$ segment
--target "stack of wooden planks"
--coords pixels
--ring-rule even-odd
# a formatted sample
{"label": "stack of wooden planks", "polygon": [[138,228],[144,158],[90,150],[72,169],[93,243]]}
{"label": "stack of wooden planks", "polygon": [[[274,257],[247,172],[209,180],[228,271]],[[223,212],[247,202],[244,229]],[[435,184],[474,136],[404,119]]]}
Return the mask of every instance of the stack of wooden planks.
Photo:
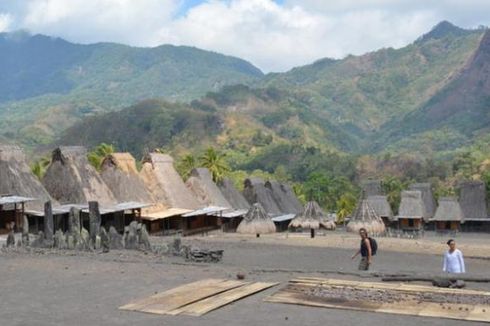
{"label": "stack of wooden planks", "polygon": [[180,314],[196,316],[200,316],[233,302],[276,285],[278,283],[248,282],[234,280],[214,279],[206,279],[178,287],[149,297],[132,302],[119,308],[123,310],[137,311],[158,314],[176,315]]}
{"label": "stack of wooden planks", "polygon": [[429,317],[445,318],[471,321],[490,322],[490,292],[455,289],[438,288],[419,285],[365,282],[307,277],[292,279],[285,288],[264,300],[270,302],[293,304],[331,308],[367,311]]}

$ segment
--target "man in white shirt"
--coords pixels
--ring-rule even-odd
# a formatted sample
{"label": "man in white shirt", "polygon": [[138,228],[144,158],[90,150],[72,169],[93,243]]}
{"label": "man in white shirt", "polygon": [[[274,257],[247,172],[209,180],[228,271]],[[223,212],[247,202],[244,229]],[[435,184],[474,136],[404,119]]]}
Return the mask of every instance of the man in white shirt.
{"label": "man in white shirt", "polygon": [[443,267],[443,271],[449,273],[465,273],[465,266],[462,252],[458,249],[456,249],[456,245],[455,240],[451,239],[447,241],[447,245],[449,246],[449,250],[444,254]]}

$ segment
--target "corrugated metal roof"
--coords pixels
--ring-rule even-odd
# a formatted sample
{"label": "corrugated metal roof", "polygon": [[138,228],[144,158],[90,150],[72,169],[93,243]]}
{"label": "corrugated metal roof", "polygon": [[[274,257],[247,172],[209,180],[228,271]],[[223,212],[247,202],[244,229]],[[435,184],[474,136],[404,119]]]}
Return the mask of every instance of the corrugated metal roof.
{"label": "corrugated metal roof", "polygon": [[21,203],[29,202],[37,200],[36,198],[25,197],[19,196],[7,196],[3,197],[0,197],[0,205],[14,204]]}
{"label": "corrugated metal roof", "polygon": [[224,212],[221,216],[221,217],[226,218],[232,218],[241,216],[245,215],[248,211],[247,209],[242,209],[240,210],[236,210],[228,212]]}
{"label": "corrugated metal roof", "polygon": [[189,217],[203,215],[210,215],[224,211],[230,209],[226,207],[210,206],[209,206],[204,208],[196,210],[195,210],[191,212],[184,214],[183,217]]}
{"label": "corrugated metal roof", "polygon": [[181,215],[191,212],[192,212],[192,210],[180,208],[170,208],[168,209],[156,212],[146,214],[142,216],[142,219],[150,221],[153,221]]}
{"label": "corrugated metal roof", "polygon": [[282,215],[274,217],[272,219],[273,222],[282,222],[294,219],[294,217],[297,215],[295,214],[284,214],[286,215]]}

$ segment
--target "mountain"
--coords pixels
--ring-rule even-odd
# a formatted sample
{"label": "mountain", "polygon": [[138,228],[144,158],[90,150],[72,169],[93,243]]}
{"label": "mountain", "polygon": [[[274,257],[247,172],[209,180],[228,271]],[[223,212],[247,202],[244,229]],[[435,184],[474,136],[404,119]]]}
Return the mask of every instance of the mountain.
{"label": "mountain", "polygon": [[28,144],[43,143],[50,140],[58,132],[84,117],[95,113],[117,110],[147,98],[164,98],[174,101],[189,101],[199,97],[211,90],[218,90],[224,85],[240,83],[250,83],[264,76],[260,70],[244,60],[190,47],[165,45],[152,48],[140,48],[110,43],[103,43],[84,45],[71,43],[59,38],[54,38],[42,35],[30,35],[24,32],[0,33],[0,139],[19,139]]}

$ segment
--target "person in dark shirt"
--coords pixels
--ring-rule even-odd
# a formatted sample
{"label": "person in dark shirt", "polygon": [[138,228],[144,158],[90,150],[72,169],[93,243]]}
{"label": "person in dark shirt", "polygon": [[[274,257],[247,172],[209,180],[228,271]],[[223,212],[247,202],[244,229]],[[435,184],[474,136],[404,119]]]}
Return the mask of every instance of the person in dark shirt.
{"label": "person in dark shirt", "polygon": [[367,231],[365,228],[361,228],[360,230],[359,228],[359,234],[361,238],[360,248],[352,257],[352,259],[356,258],[360,253],[361,255],[361,260],[359,264],[359,270],[367,271],[372,261],[372,252],[371,243],[368,236]]}

